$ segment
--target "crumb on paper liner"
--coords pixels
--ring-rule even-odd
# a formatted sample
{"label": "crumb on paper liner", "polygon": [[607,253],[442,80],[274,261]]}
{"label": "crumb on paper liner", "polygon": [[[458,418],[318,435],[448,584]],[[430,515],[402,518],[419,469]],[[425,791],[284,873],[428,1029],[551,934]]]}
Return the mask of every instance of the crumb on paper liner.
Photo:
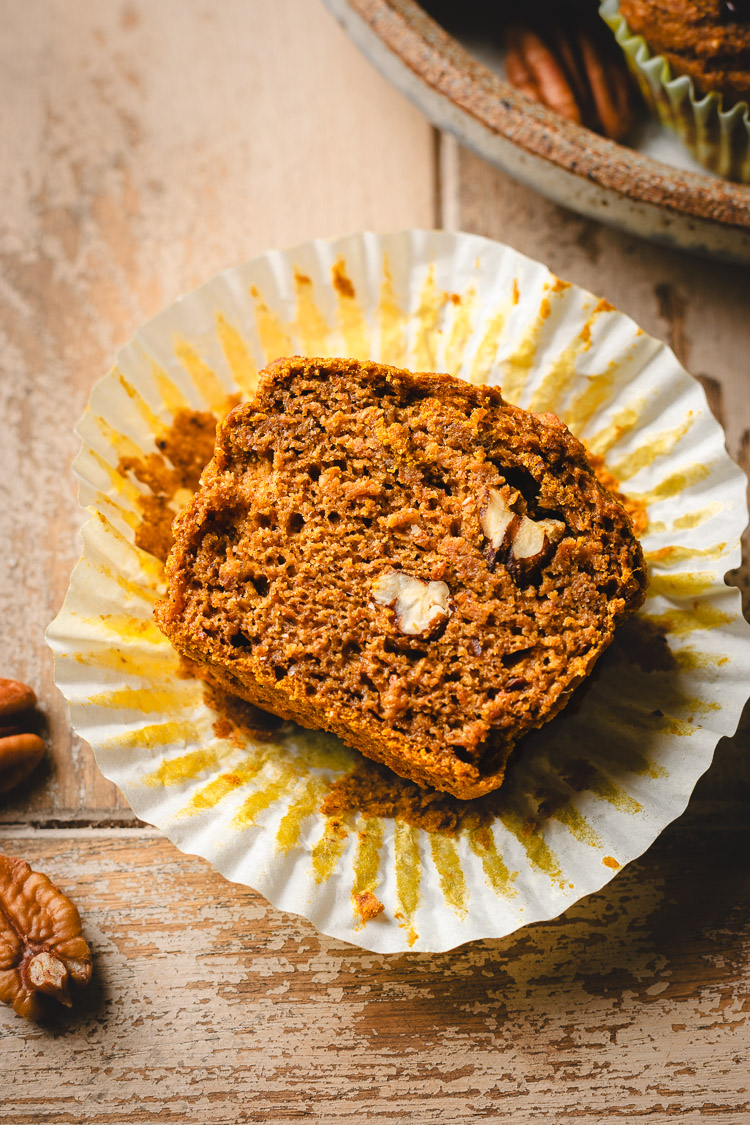
{"label": "crumb on paper liner", "polygon": [[[49,631],[59,685],[69,701],[74,728],[92,744],[101,770],[120,787],[138,815],[160,827],[183,850],[205,856],[227,877],[257,888],[278,907],[305,915],[322,931],[377,951],[439,950],[481,937],[502,936],[529,922],[555,916],[580,897],[602,886],[682,811],[720,736],[733,733],[745,698],[744,677],[750,645],[737,594],[722,579],[739,560],[739,535],[747,522],[743,476],[729,459],[700,387],[665,348],[608,305],[510,249],[475,236],[408,232],[314,243],[227,271],[147,323],[94,391],[78,430],[84,444],[76,461],[81,502],[92,510],[65,605]],[[602,658],[577,704],[525,740],[500,791],[470,803],[423,791],[365,760],[333,737],[221,705],[184,667],[151,618],[161,592],[169,524],[195,488],[216,419],[253,391],[261,366],[283,354],[348,355],[500,385],[507,399],[534,411],[553,410],[585,442],[605,482],[620,488],[640,527],[651,578],[648,603]]]}

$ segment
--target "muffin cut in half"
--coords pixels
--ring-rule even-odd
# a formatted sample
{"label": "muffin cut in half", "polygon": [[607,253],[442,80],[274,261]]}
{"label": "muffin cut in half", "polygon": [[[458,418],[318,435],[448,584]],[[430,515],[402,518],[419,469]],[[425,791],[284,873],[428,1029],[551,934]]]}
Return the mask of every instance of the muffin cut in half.
{"label": "muffin cut in half", "polygon": [[208,679],[264,709],[308,727],[329,729],[355,748],[411,780],[469,799],[501,786],[509,753],[520,737],[558,713],[612,639],[615,628],[644,601],[646,580],[642,553],[624,508],[598,483],[581,445],[553,414],[534,415],[504,402],[499,391],[437,374],[414,374],[372,362],[294,357],[276,361],[263,371],[254,401],[234,408],[218,428],[215,455],[203,474],[198,492],[174,524],[175,542],[167,564],[168,593],[156,608],[156,619],[178,651],[196,663]]}

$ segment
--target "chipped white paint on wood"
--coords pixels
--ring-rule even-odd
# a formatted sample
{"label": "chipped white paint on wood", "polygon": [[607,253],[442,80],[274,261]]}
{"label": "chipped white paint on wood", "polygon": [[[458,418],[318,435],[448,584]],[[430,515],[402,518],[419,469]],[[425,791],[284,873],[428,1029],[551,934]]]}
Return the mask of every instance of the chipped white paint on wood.
{"label": "chipped white paint on wood", "polygon": [[483,1120],[520,1122],[704,1120],[747,1122],[750,1112],[746,1062],[749,1048],[750,882],[741,846],[745,832],[729,825],[716,830],[698,822],[701,833],[670,830],[643,860],[629,867],[601,893],[573,907],[563,919],[525,929],[509,940],[479,942],[446,954],[381,957],[321,936],[305,921],[273,910],[258,895],[224,881],[200,859],[182,856],[167,842],[146,831],[37,832],[0,838],[0,846],[39,864],[79,904],[95,959],[95,978],[77,1013],[57,1012],[45,1026],[28,1025],[6,1009],[0,1010],[4,1082],[0,1119],[6,1122],[293,1122],[406,1122],[426,1125]]}

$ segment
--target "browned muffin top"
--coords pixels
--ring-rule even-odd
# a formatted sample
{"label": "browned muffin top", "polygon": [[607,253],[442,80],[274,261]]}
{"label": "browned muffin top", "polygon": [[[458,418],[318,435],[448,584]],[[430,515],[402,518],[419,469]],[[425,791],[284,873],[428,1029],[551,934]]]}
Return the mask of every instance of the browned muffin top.
{"label": "browned muffin top", "polygon": [[750,99],[750,3],[746,0],[620,0],[620,10],[632,31],[643,36],[654,53],[662,55],[667,59],[675,75],[687,75],[693,79],[699,94],[712,92],[722,93],[729,102]]}

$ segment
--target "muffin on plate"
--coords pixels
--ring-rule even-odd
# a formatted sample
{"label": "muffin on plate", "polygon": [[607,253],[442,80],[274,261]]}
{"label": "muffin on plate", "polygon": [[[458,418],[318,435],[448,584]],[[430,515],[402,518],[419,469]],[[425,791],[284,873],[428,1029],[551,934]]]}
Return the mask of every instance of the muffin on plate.
{"label": "muffin on plate", "polygon": [[748,182],[750,175],[750,0],[604,0],[599,12],[614,31],[646,99],[664,123],[676,130],[694,155],[704,166],[728,178]]}
{"label": "muffin on plate", "polygon": [[642,35],[653,51],[667,59],[675,75],[686,75],[692,78],[698,95],[712,92],[722,94],[727,107],[733,102],[750,99],[750,3],[746,0],[620,0],[620,11],[633,33]]}

